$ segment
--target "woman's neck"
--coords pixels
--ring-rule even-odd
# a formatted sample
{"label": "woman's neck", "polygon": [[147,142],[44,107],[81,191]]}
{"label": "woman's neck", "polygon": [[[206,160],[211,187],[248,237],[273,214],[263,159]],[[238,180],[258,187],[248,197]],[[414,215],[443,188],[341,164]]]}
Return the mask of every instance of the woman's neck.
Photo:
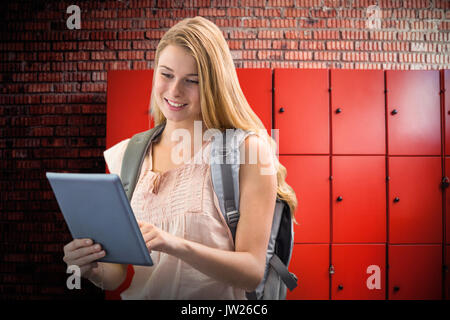
{"label": "woman's neck", "polygon": [[193,147],[195,143],[199,143],[199,147],[204,143],[203,138],[206,127],[204,123],[200,120],[196,120],[191,122],[174,122],[166,119],[166,124],[158,144],[167,148],[171,148],[177,145],[181,142],[186,143],[190,142]]}

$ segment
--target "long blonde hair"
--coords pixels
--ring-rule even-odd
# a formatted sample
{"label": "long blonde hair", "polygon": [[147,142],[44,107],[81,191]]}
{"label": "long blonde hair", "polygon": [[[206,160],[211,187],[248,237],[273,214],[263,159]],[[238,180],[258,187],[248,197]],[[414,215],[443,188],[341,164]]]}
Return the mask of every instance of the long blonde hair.
{"label": "long blonde hair", "polygon": [[[269,143],[274,153],[276,149],[276,143],[268,134],[262,122],[249,105],[240,87],[233,60],[229,48],[221,31],[214,23],[202,17],[184,19],[169,29],[160,40],[156,50],[154,65],[154,69],[157,68],[161,51],[169,45],[177,45],[187,50],[196,61],[198,67],[201,110],[203,121],[208,129],[215,128],[222,130],[233,128],[238,128],[255,132]],[[278,158],[274,157],[277,170],[277,196],[288,203],[293,216],[297,207],[297,200],[294,190],[285,181],[287,171],[285,167],[279,163]],[[157,105],[153,90],[150,105],[150,111],[156,126],[167,120]],[[153,77],[155,82],[156,71]]]}

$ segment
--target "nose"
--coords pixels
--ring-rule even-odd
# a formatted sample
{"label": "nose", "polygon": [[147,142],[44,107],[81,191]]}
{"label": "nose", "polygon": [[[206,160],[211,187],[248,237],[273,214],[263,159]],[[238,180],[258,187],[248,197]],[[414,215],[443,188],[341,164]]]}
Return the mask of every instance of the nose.
{"label": "nose", "polygon": [[174,98],[177,97],[181,96],[182,92],[182,85],[181,80],[177,80],[173,81],[170,87],[170,93]]}

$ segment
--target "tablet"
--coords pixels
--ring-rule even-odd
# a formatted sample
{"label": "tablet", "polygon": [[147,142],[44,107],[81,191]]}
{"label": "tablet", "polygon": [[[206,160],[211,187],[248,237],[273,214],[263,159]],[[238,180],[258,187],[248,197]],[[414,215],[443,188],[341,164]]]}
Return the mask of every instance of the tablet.
{"label": "tablet", "polygon": [[103,174],[61,173],[47,172],[46,174],[66,222],[73,238],[89,238],[100,244],[107,254],[97,261],[124,264],[152,266],[153,263],[139,227],[118,175],[114,174]]}

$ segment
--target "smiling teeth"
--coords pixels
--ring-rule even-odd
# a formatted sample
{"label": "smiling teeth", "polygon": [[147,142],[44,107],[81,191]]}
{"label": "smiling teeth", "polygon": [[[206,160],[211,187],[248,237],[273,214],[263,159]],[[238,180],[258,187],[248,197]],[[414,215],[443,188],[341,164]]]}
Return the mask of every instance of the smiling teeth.
{"label": "smiling teeth", "polygon": [[173,103],[170,101],[166,99],[166,100],[171,106],[178,107],[184,106],[186,104],[179,104]]}

